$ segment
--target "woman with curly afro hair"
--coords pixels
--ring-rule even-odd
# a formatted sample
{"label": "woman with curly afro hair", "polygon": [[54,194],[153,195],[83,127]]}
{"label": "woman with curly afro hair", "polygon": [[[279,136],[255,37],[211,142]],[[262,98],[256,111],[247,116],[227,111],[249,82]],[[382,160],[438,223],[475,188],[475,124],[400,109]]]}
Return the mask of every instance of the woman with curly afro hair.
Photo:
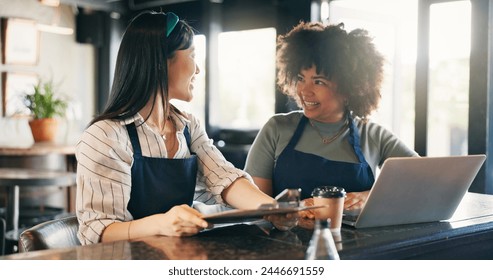
{"label": "woman with curly afro hair", "polygon": [[[416,152],[409,148],[391,132],[380,125],[369,121],[368,117],[378,106],[381,97],[380,92],[383,76],[384,57],[379,53],[367,31],[358,29],[348,32],[344,30],[343,24],[333,25],[301,22],[286,34],[278,37],[277,48],[277,84],[284,93],[294,99],[301,110],[275,115],[266,123],[257,136],[248,155],[245,169],[252,177],[261,190],[274,197],[287,188],[301,188],[304,201],[306,205],[312,204],[311,193],[314,188],[321,186],[339,186],[345,188],[347,195],[344,206],[346,210],[358,209],[363,205],[374,182],[376,169],[389,157],[400,157],[419,156]],[[314,217],[311,212],[301,212],[302,216]]]}

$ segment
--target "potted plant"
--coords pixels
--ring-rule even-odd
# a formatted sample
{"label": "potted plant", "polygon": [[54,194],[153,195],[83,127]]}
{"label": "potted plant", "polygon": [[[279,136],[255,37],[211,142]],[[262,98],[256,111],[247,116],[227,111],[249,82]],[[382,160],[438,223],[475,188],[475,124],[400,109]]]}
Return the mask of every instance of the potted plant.
{"label": "potted plant", "polygon": [[34,93],[25,93],[24,100],[25,104],[30,111],[32,116],[32,118],[29,123],[35,142],[52,141],[56,135],[58,127],[58,120],[54,117],[59,116],[64,116],[68,103],[64,100],[55,96],[55,89],[52,81],[51,80],[47,82],[39,81],[38,84],[34,85]]}

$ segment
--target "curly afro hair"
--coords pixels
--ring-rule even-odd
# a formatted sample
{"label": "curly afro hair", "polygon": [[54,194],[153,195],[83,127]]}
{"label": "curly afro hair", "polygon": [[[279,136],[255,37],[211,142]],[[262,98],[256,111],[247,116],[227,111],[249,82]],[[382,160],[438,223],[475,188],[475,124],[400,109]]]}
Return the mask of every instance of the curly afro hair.
{"label": "curly afro hair", "polygon": [[384,57],[377,50],[367,31],[362,29],[356,29],[350,32],[345,32],[343,23],[336,25],[325,25],[321,23],[309,23],[301,22],[285,35],[279,35],[277,42],[277,84],[284,93],[293,98],[300,104],[296,91],[297,76],[301,70],[315,66],[318,73],[323,75],[336,84],[338,93],[346,97],[347,103],[347,108],[352,114],[365,120],[378,106],[381,97],[380,90],[383,78]]}

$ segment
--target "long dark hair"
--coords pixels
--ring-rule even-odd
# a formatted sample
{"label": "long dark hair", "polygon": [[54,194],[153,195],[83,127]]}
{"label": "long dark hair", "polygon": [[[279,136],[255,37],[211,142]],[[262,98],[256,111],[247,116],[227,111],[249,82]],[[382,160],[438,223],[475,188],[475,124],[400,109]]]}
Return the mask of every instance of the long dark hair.
{"label": "long dark hair", "polygon": [[[167,60],[173,57],[176,51],[188,49],[192,45],[194,34],[192,27],[181,19],[168,36],[166,36],[167,24],[167,14],[162,12],[144,11],[133,18],[127,28],[123,36],[118,53],[113,84],[108,102],[103,112],[92,120],[89,125],[101,120],[110,119],[121,120],[133,116],[145,106],[152,97],[156,103],[156,93],[161,94],[166,117],[168,116],[170,106],[168,92],[168,75]],[[147,116],[143,116],[146,121],[151,113]]]}

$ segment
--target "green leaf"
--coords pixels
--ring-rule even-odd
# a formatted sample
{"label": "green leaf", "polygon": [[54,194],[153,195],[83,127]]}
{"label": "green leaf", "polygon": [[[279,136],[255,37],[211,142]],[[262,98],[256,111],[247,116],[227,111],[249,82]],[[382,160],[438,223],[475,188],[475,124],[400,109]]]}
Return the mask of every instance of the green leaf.
{"label": "green leaf", "polygon": [[51,118],[57,116],[64,116],[68,103],[65,99],[59,98],[55,96],[55,91],[54,86],[52,81],[45,82],[39,81],[38,85],[34,85],[34,93],[24,95],[24,101],[26,106],[31,112],[34,118],[38,119],[43,118]]}

